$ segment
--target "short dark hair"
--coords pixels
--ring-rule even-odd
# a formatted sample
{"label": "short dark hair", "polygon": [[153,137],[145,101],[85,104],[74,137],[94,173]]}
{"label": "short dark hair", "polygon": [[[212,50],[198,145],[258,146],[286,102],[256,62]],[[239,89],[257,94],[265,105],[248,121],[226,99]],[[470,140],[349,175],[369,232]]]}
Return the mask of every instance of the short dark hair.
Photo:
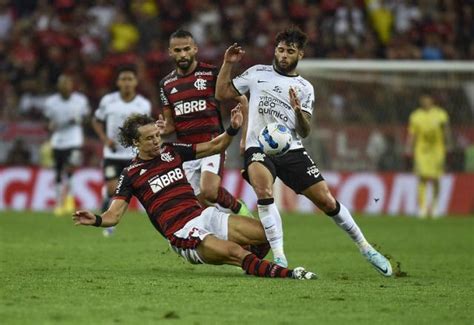
{"label": "short dark hair", "polygon": [[119,127],[119,132],[118,136],[119,138],[119,142],[125,147],[130,147],[134,146],[133,140],[139,140],[140,134],[138,128],[142,126],[155,123],[155,120],[151,117],[147,115],[143,114],[131,114],[125,121],[122,127]]}
{"label": "short dark hair", "polygon": [[276,47],[280,42],[285,42],[287,46],[288,45],[293,44],[300,50],[304,49],[306,45],[307,41],[307,36],[299,27],[295,26],[292,26],[278,33],[275,39],[276,43]]}
{"label": "short dark hair", "polygon": [[186,38],[188,37],[194,40],[194,38],[192,34],[190,32],[183,29],[178,29],[170,35],[169,40],[170,40],[174,38]]}
{"label": "short dark hair", "polygon": [[122,65],[117,68],[116,77],[117,78],[119,77],[122,72],[130,72],[134,74],[136,76],[138,75],[137,68],[135,65],[131,64],[126,64],[128,65]]}

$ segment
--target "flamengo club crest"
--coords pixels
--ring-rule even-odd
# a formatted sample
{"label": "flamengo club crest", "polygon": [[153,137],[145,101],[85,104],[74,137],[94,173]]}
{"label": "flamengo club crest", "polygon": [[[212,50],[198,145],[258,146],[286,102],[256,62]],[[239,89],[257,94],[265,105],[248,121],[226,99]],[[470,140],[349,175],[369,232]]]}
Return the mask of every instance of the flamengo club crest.
{"label": "flamengo club crest", "polygon": [[207,88],[207,80],[201,78],[197,78],[195,82],[194,83],[194,87],[198,90],[206,90]]}

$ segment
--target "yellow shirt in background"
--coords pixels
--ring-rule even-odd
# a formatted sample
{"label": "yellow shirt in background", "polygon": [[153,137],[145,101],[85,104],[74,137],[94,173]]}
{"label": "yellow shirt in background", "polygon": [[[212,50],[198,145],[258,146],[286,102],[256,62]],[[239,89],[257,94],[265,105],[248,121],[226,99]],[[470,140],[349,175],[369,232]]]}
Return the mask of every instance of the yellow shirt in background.
{"label": "yellow shirt in background", "polygon": [[444,128],[449,122],[449,117],[445,110],[436,106],[426,109],[418,108],[410,115],[408,132],[414,137],[414,148],[415,172],[421,176],[430,177],[440,177],[444,171],[444,164],[446,152],[445,143]]}

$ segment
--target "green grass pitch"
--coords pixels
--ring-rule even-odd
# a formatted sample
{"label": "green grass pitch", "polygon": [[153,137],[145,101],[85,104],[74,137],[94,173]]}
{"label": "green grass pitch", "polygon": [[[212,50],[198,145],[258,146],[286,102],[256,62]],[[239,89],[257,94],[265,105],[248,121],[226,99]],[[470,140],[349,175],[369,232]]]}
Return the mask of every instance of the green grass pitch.
{"label": "green grass pitch", "polygon": [[406,277],[383,278],[363,259],[347,236],[326,217],[294,214],[284,216],[286,254],[292,267],[301,265],[317,273],[321,279],[314,281],[299,281],[284,279],[265,279],[247,276],[238,267],[187,264],[169,250],[166,242],[153,228],[145,215],[127,213],[113,238],[102,238],[101,230],[91,227],[74,227],[70,218],[56,218],[47,214],[28,212],[1,212],[0,217],[0,324],[288,324],[474,324],[474,218],[449,218],[441,220],[420,220],[402,217],[358,217],[357,221],[371,243],[377,243],[382,251],[400,262]]}

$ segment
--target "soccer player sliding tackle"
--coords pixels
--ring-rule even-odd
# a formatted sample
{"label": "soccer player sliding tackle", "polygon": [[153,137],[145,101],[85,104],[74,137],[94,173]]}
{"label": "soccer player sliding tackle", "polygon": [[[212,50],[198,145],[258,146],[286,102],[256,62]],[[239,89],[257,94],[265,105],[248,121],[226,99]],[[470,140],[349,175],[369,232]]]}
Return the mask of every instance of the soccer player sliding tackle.
{"label": "soccer player sliding tackle", "polygon": [[272,277],[302,279],[315,279],[316,275],[300,267],[289,269],[262,259],[267,253],[269,248],[262,225],[258,220],[237,215],[224,213],[213,207],[202,208],[184,173],[183,162],[216,154],[225,150],[242,124],[243,117],[239,105],[231,111],[231,126],[222,134],[207,142],[195,144],[180,144],[161,143],[160,130],[153,119],[146,115],[131,115],[124,123],[119,132],[120,142],[126,147],[134,146],[139,151],[132,163],[122,171],[111,205],[102,215],[95,215],[88,211],[78,211],[73,214],[74,224],[102,227],[116,226],[126,211],[131,197],[135,195],[144,207],[152,224],[169,242],[174,251],[192,264],[226,264],[240,266],[248,274],[263,277]]}

